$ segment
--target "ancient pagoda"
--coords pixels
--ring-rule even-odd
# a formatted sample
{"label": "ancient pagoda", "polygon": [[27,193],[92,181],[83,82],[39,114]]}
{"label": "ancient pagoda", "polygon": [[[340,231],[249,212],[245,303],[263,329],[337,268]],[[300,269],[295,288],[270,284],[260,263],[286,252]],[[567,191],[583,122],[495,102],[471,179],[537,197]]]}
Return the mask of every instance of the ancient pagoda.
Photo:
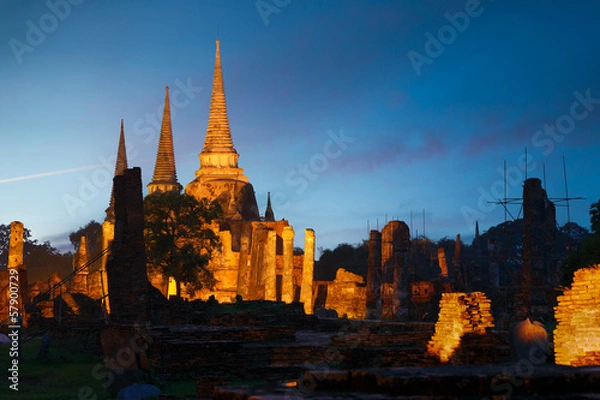
{"label": "ancient pagoda", "polygon": [[253,187],[243,173],[243,169],[238,167],[238,161],[239,155],[234,148],[228,119],[221,64],[220,51],[220,41],[216,39],[216,57],[210,110],[204,146],[199,155],[200,161],[200,168],[195,172],[196,178],[186,186],[185,192],[199,199],[206,198],[219,201],[224,213],[224,219],[242,221],[256,221],[260,219]]}
{"label": "ancient pagoda", "polygon": [[176,172],[172,129],[169,99],[169,88],[166,86],[166,93],[161,130],[156,159],[155,167],[152,181],[147,186],[149,194],[159,191],[165,192],[170,191],[175,191],[180,192],[182,188],[178,181]]}

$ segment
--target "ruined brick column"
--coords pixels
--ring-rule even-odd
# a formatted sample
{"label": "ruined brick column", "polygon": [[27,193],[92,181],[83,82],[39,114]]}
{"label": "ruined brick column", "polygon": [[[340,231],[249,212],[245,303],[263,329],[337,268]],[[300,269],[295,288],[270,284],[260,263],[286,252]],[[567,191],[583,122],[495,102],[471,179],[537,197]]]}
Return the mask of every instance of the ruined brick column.
{"label": "ruined brick column", "polygon": [[22,222],[18,221],[13,221],[10,225],[10,242],[8,252],[8,268],[18,268],[23,266],[24,238],[24,226]]}
{"label": "ruined brick column", "polygon": [[88,281],[89,269],[86,265],[88,262],[88,257],[86,237],[85,235],[81,235],[80,242],[77,252],[74,256],[73,265],[74,272],[75,271],[79,270],[73,278],[71,286],[71,293],[80,293],[88,295]]}
{"label": "ruined brick column", "polygon": [[268,230],[267,239],[265,246],[264,257],[263,261],[265,285],[264,300],[273,301],[277,301],[276,288],[276,243],[277,235],[274,230]]}
{"label": "ruined brick column", "polygon": [[220,282],[220,290],[237,294],[238,279],[239,271],[233,261],[234,257],[232,249],[232,242],[233,240],[231,230],[224,230],[218,232],[221,245],[220,253],[221,257],[222,267],[214,277]]}
{"label": "ruined brick column", "polygon": [[[102,293],[107,296],[103,299],[103,303],[105,307],[107,312],[110,313],[110,303],[108,293],[108,276],[106,271],[106,267],[108,259],[110,252],[102,253],[100,274],[102,287]],[[114,224],[109,221],[104,221],[102,225],[102,249],[103,251],[109,247],[112,243],[114,238]]]}
{"label": "ruined brick column", "polygon": [[111,322],[130,324],[145,324],[148,320],[148,281],[146,267],[146,256],[144,242],[144,217],[141,175],[141,170],[138,166],[131,169],[125,169],[124,174],[114,178],[115,214],[115,233],[114,240],[116,244],[111,258],[107,263],[108,285],[111,302]]}
{"label": "ruined brick column", "polygon": [[254,228],[252,234],[252,243],[250,253],[250,266],[248,270],[246,279],[247,291],[247,300],[257,300],[264,299],[264,287],[265,283],[264,278],[264,267],[263,269],[265,247],[267,239],[267,229],[261,224],[257,224]]}
{"label": "ruined brick column", "polygon": [[381,242],[382,250],[382,267],[384,271],[384,278],[388,283],[391,278],[393,285],[392,311],[394,319],[404,319],[408,318],[409,304],[408,273],[406,270],[408,266],[406,260],[410,243],[409,234],[409,229],[406,223],[395,220],[389,222],[382,230]]}
{"label": "ruined brick column", "polygon": [[312,289],[314,265],[315,241],[315,234],[313,229],[307,228],[305,231],[305,240],[304,257],[302,275],[302,280],[300,296],[300,300],[304,305],[305,314],[313,314],[313,293]]}
{"label": "ruined brick column", "polygon": [[445,252],[444,248],[438,248],[438,261],[441,272],[441,277],[446,278],[448,277],[448,271]]}
{"label": "ruined brick column", "polygon": [[381,233],[375,230],[371,230],[368,245],[368,260],[367,281],[366,318],[369,319],[379,319],[381,316],[380,299],[381,275]]}
{"label": "ruined brick column", "polygon": [[282,275],[281,294],[282,292],[281,300],[286,303],[292,303],[294,298],[293,277],[293,249],[294,231],[292,226],[285,226],[282,233],[283,243],[283,262]]}
{"label": "ruined brick column", "polygon": [[240,250],[238,274],[237,294],[242,296],[242,298],[246,299],[248,295],[248,269],[248,260],[250,256],[252,231],[252,224],[248,222],[244,222],[241,227],[240,242]]}
{"label": "ruined brick column", "polygon": [[8,253],[8,269],[17,269],[19,278],[19,308],[21,309],[29,303],[27,270],[24,264],[24,260],[23,256],[24,252],[24,226],[22,222],[18,221],[12,221],[10,227],[10,239]]}
{"label": "ruined brick column", "polygon": [[535,317],[544,309],[548,315],[551,309],[546,298],[545,288],[552,285],[551,278],[556,271],[556,262],[553,255],[556,232],[555,206],[548,198],[546,192],[542,187],[540,178],[531,178],[524,181],[523,196],[523,212],[524,230],[523,255],[522,302]]}

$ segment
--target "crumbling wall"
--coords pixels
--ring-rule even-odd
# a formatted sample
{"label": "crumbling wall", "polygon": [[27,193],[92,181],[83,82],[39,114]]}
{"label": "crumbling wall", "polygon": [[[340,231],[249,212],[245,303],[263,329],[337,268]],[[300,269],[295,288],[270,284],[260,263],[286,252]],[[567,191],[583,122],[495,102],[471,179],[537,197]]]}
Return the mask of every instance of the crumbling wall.
{"label": "crumbling wall", "polygon": [[366,302],[367,290],[363,277],[348,271],[340,267],[336,273],[335,280],[328,284],[327,293],[327,297],[325,307],[336,311],[339,316],[346,316],[352,319],[364,319],[366,314]]}
{"label": "crumbling wall", "polygon": [[435,332],[427,346],[427,350],[428,354],[437,356],[441,362],[445,363],[449,361],[456,349],[460,346],[462,337],[467,334],[472,333],[482,335],[486,333],[486,328],[494,327],[493,318],[490,311],[491,307],[491,302],[482,291],[473,293],[442,293],[442,297],[440,301],[440,311],[438,320],[435,326]]}
{"label": "crumbling wall", "polygon": [[555,318],[559,322],[554,332],[554,347],[556,364],[576,366],[591,365],[600,365],[600,263],[589,268],[581,269],[575,272],[573,283],[570,289],[566,289],[562,296],[558,296],[558,304],[555,308]]}

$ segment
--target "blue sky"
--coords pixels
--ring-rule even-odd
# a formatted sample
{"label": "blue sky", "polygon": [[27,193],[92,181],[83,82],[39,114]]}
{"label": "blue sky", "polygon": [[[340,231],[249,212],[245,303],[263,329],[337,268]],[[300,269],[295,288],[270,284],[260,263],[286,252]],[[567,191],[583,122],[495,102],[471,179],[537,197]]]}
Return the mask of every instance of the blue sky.
{"label": "blue sky", "polygon": [[[425,209],[426,235],[433,239],[460,234],[469,241],[477,219],[482,231],[505,220],[502,207],[489,203],[503,196],[502,162],[508,164],[508,197],[520,197],[526,167],[528,176],[542,177],[546,165],[546,188],[550,197],[565,197],[562,158],[566,159],[570,195],[586,198],[571,204],[571,220],[589,228],[589,205],[600,198],[600,150],[600,3],[593,1],[335,1],[264,0],[254,1],[61,0],[33,1],[8,0],[0,3],[0,127],[3,155],[0,159],[0,223],[22,220],[38,240],[47,240],[64,249],[69,233],[93,219],[102,221],[108,203],[120,122],[124,118],[130,166],[141,166],[145,186],[152,177],[165,85],[170,87],[178,178],[183,186],[193,180],[206,129],[214,63],[215,41],[218,26],[230,123],[239,163],[254,186],[261,213],[265,208],[267,191],[271,191],[276,218],[288,218],[298,234],[296,245],[303,246],[302,229],[315,228],[318,247],[331,248],[342,242],[356,244],[367,238],[367,220],[372,229],[395,217],[408,222],[413,211],[413,234],[423,234],[422,214]],[[566,209],[558,206],[557,219],[562,226],[567,220]],[[526,146],[530,160],[523,161]]]}

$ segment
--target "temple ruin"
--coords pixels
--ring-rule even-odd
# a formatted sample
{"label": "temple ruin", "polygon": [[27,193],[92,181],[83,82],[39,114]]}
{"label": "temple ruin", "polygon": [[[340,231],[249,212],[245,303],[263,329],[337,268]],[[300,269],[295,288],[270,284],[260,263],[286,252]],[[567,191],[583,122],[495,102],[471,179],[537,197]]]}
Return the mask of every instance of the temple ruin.
{"label": "temple ruin", "polygon": [[556,211],[554,203],[550,201],[538,178],[530,178],[524,181],[523,196],[524,238],[523,243],[523,265],[521,299],[523,305],[529,308],[534,315],[551,315],[555,294],[553,288],[557,282],[556,278],[557,262],[554,253],[554,246],[556,238]]}
{"label": "temple ruin", "polygon": [[24,226],[22,222],[18,221],[13,221],[10,225],[10,232],[8,248],[8,252],[7,269],[0,271],[0,310],[1,314],[0,321],[2,321],[9,317],[10,313],[11,286],[11,282],[16,283],[9,277],[16,275],[11,270],[15,271],[18,278],[18,295],[16,298],[18,302],[17,306],[21,315],[24,319],[24,324],[27,325],[27,314],[24,310],[29,303],[29,290],[27,269],[24,263]]}
{"label": "temple ruin", "polygon": [[491,307],[491,303],[482,292],[476,292],[474,293],[443,293],[440,302],[440,311],[438,319],[435,325],[435,332],[427,346],[428,353],[437,356],[442,363],[448,362],[451,358],[456,350],[460,345],[463,338],[466,334],[473,333],[479,335],[485,335],[487,329],[494,327],[493,318],[490,311]]}
{"label": "temple ruin", "polygon": [[554,332],[554,343],[555,359],[557,364],[576,366],[595,365],[600,365],[600,264],[575,271],[573,282],[570,288],[566,289],[562,295],[558,297],[558,304],[555,308],[555,317],[558,323]]}
{"label": "temple ruin", "polygon": [[[222,249],[216,250],[208,267],[217,282],[214,288],[191,292],[182,287],[182,296],[188,299],[207,299],[212,296],[219,302],[233,302],[238,295],[247,300],[267,300],[287,302],[302,301],[308,314],[313,312],[313,287],[312,278],[314,261],[315,235],[312,229],[305,229],[305,246],[304,255],[294,255],[294,230],[286,219],[277,220],[268,195],[264,217],[260,216],[252,184],[238,165],[239,155],[234,147],[228,119],[221,64],[220,41],[217,39],[212,96],[204,146],[199,155],[200,167],[196,172],[196,178],[185,187],[185,193],[200,199],[217,200],[224,212],[223,217],[211,225],[220,240]],[[173,191],[180,192],[183,188],[177,179],[169,96],[169,90],[167,86],[160,135],[153,178],[147,186],[149,194],[159,191]],[[111,199],[102,228],[102,246],[106,249],[115,239],[115,216],[114,193],[111,193]],[[152,272],[149,277],[151,283],[167,297],[176,292],[174,279]],[[115,176],[121,176],[128,166],[122,120],[115,170]],[[105,290],[110,283],[110,277],[106,277],[108,258],[107,253],[102,259],[101,276]],[[110,311],[110,303],[105,305]]]}
{"label": "temple ruin", "polygon": [[408,274],[408,254],[410,247],[410,235],[408,226],[403,221],[391,221],[383,227],[382,232],[371,231],[368,246],[369,251],[367,277],[367,317],[378,319],[384,317],[396,319],[406,319],[408,315],[409,302],[410,298]]}

